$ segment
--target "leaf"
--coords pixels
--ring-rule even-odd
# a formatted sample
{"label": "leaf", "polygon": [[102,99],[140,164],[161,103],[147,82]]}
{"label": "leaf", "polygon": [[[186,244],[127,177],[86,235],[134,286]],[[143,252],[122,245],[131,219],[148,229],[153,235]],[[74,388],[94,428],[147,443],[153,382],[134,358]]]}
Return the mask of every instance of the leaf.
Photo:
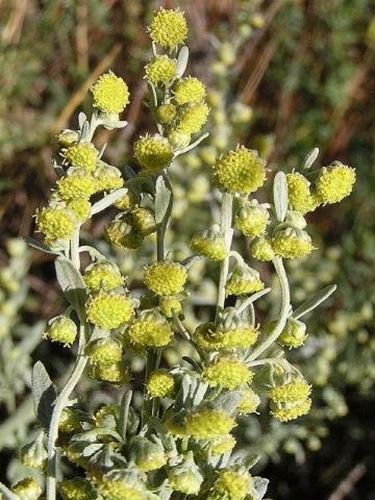
{"label": "leaf", "polygon": [[223,394],[216,399],[215,402],[216,406],[226,412],[230,414],[231,413],[238,407],[242,398],[242,393],[239,391],[232,391]]}
{"label": "leaf", "polygon": [[282,172],[278,172],[274,179],[274,184],[273,189],[275,210],[276,212],[276,216],[279,222],[283,222],[285,218],[287,212],[288,204],[288,192],[286,175]]}
{"label": "leaf", "polygon": [[253,479],[253,486],[257,493],[256,500],[262,500],[267,491],[268,487],[269,481],[268,479],[257,476],[256,475]]}
{"label": "leaf", "polygon": [[292,316],[293,318],[298,319],[305,315],[313,310],[323,302],[337,289],[337,285],[330,285],[317,292],[295,310]]}
{"label": "leaf", "polygon": [[102,211],[112,205],[121,198],[128,192],[127,188],[121,188],[109,194],[93,205],[91,211],[91,215],[94,215]]}
{"label": "leaf", "polygon": [[87,123],[87,117],[85,113],[84,112],[80,112],[78,116],[78,121],[79,127],[81,130],[86,121]]}
{"label": "leaf", "polygon": [[315,147],[309,152],[304,161],[303,166],[302,168],[307,170],[308,169],[311,167],[316,160],[318,156],[320,151],[318,147]]}
{"label": "leaf", "polygon": [[71,261],[64,257],[60,256],[55,261],[56,276],[59,284],[66,297],[78,313],[81,319],[82,313],[84,310],[84,305],[86,298],[86,288],[83,280],[80,274],[74,266]]}
{"label": "leaf", "polygon": [[183,75],[186,69],[188,63],[189,55],[189,51],[188,47],[184,46],[180,49],[177,60],[176,74],[176,78],[181,78]]}
{"label": "leaf", "polygon": [[26,243],[31,247],[38,250],[48,254],[57,255],[62,255],[58,252],[50,250],[47,246],[40,242],[30,237],[26,236],[22,237]]}
{"label": "leaf", "polygon": [[33,365],[32,376],[32,393],[34,405],[34,411],[40,422],[45,428],[49,427],[55,401],[57,396],[55,388],[42,362],[38,361]]}
{"label": "leaf", "polygon": [[156,181],[155,202],[155,220],[157,224],[161,223],[165,217],[170,207],[171,197],[171,191],[167,187],[164,180],[163,176],[159,176]]}

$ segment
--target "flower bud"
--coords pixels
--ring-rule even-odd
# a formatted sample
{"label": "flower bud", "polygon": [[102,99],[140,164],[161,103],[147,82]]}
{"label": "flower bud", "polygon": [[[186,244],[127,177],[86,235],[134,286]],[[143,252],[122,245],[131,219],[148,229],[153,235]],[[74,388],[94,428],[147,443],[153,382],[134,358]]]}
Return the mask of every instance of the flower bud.
{"label": "flower bud", "polygon": [[197,103],[201,102],[204,98],[206,94],[205,86],[200,80],[194,77],[189,77],[183,78],[178,80],[173,89],[175,99],[178,105],[190,104]]}
{"label": "flower bud", "polygon": [[91,204],[88,200],[84,199],[76,199],[67,203],[67,207],[74,215],[77,221],[81,224],[82,224],[90,217],[91,213]]}
{"label": "flower bud", "polygon": [[84,280],[87,287],[89,288],[90,292],[110,291],[123,285],[124,283],[124,278],[117,267],[109,262],[105,260],[92,264],[85,269]]}
{"label": "flower bud", "polygon": [[120,363],[122,359],[122,347],[120,343],[116,340],[109,337],[108,338],[100,339],[93,341],[86,349],[86,353],[89,357],[90,365],[107,366],[116,363]]}
{"label": "flower bud", "polygon": [[129,321],[133,313],[133,305],[131,299],[124,295],[116,293],[100,292],[99,294],[91,296],[86,303],[86,312],[88,321],[100,329],[111,330],[124,325]]}
{"label": "flower bud", "polygon": [[104,382],[116,384],[123,384],[129,381],[129,377],[127,371],[124,366],[122,360],[121,362],[117,362],[110,365],[100,365],[98,364],[94,365],[90,365],[89,375],[90,377],[99,381]]}
{"label": "flower bud", "polygon": [[299,347],[303,345],[307,337],[306,332],[306,325],[300,321],[290,317],[287,322],[286,326],[279,337],[278,342],[283,346],[291,348],[295,348]]}
{"label": "flower bud", "polygon": [[167,458],[164,450],[160,444],[157,444],[144,437],[137,436],[132,439],[130,446],[130,453],[131,457],[142,472],[150,472],[159,469],[165,465],[167,461]]}
{"label": "flower bud", "polygon": [[168,135],[168,139],[170,143],[175,150],[181,149],[186,147],[190,144],[191,140],[191,135],[186,133],[184,133],[178,130],[171,130]]}
{"label": "flower bud", "polygon": [[302,174],[297,172],[287,174],[288,196],[288,200],[290,205],[292,209],[299,212],[303,214],[310,212],[314,210],[318,207],[319,203],[317,198],[310,190],[310,183]]}
{"label": "flower bud", "polygon": [[152,233],[156,230],[156,226],[154,214],[151,209],[147,208],[138,207],[133,210],[130,215],[130,223],[132,227],[136,232],[141,234],[145,236]]}
{"label": "flower bud", "polygon": [[164,370],[159,370],[152,372],[146,384],[147,392],[150,398],[160,398],[172,395],[174,390],[175,384],[174,378],[171,374]]}
{"label": "flower bud", "polygon": [[97,168],[95,172],[96,192],[107,192],[119,189],[124,186],[124,180],[119,169],[110,165],[109,165],[102,161],[100,161]]}
{"label": "flower bud", "polygon": [[180,112],[177,117],[178,121],[177,131],[184,134],[189,135],[199,132],[203,127],[207,121],[209,113],[209,109],[206,103],[202,102],[203,103],[192,104],[185,107]]}
{"label": "flower bud", "polygon": [[219,438],[224,436],[230,432],[236,424],[234,419],[222,410],[202,407],[203,408],[190,411],[187,415],[185,424],[186,434],[195,439],[210,440]]}
{"label": "flower bud", "polygon": [[139,138],[134,145],[134,155],[141,167],[147,171],[153,172],[157,172],[168,166],[172,160],[173,156],[173,150],[171,145],[167,139],[157,134],[151,136],[147,134],[144,136]]}
{"label": "flower bud", "polygon": [[60,146],[64,147],[68,147],[73,145],[78,142],[79,138],[79,136],[78,132],[73,130],[68,129],[64,129],[57,135],[57,140]]}
{"label": "flower bud", "polygon": [[316,190],[319,200],[324,204],[330,204],[338,202],[351,194],[356,177],[355,169],[338,162],[334,162],[329,167],[323,167],[319,174],[316,184]]}
{"label": "flower bud", "polygon": [[207,382],[210,387],[221,387],[229,390],[233,390],[244,384],[250,382],[254,375],[244,362],[241,361],[234,358],[226,357],[218,358],[214,361],[208,364],[204,370],[202,375],[204,380]]}
{"label": "flower bud", "polygon": [[269,222],[269,214],[264,205],[261,205],[255,200],[243,202],[241,209],[235,217],[234,224],[236,229],[238,229],[245,237],[253,238],[261,235],[264,233]]}
{"label": "flower bud", "polygon": [[292,227],[288,227],[284,229],[277,230],[272,240],[272,247],[276,255],[288,259],[301,258],[311,253],[314,248],[310,237],[306,231]]}
{"label": "flower bud", "polygon": [[80,416],[80,412],[74,408],[66,407],[63,411],[60,418],[58,426],[59,432],[67,434],[79,431],[82,429]]}
{"label": "flower bud", "polygon": [[144,274],[144,282],[147,288],[157,295],[164,296],[172,296],[181,293],[187,280],[187,273],[185,268],[179,262],[165,261],[163,262],[158,262],[150,266],[146,267]]}
{"label": "flower bud", "polygon": [[208,230],[207,230],[194,234],[190,242],[190,246],[193,251],[210,259],[218,262],[224,260],[226,257],[228,252],[225,243],[224,239],[219,228],[215,225]]}
{"label": "flower bud", "polygon": [[90,482],[82,478],[77,477],[69,480],[64,480],[60,482],[58,487],[62,500],[83,500],[96,499],[97,495],[93,487]]}
{"label": "flower bud", "polygon": [[47,459],[48,455],[43,442],[44,437],[44,433],[40,432],[37,436],[34,441],[24,446],[21,450],[21,455],[20,460],[22,464],[26,467],[37,469],[44,470],[47,464]]}
{"label": "flower bud", "polygon": [[237,408],[239,414],[243,414],[248,415],[248,414],[257,413],[257,409],[261,402],[260,397],[250,387],[242,391],[242,397],[239,405]]}
{"label": "flower bud", "polygon": [[176,116],[176,106],[173,104],[168,103],[170,104],[163,104],[158,107],[156,111],[157,118],[161,124],[171,124],[174,120]]}
{"label": "flower bud", "polygon": [[250,255],[254,258],[260,261],[264,262],[271,261],[274,257],[274,252],[272,246],[271,239],[264,237],[260,237],[256,239],[251,243],[250,251]]}
{"label": "flower bud", "polygon": [[136,346],[155,347],[161,347],[169,344],[172,338],[173,332],[169,324],[162,315],[155,310],[142,312],[137,319],[134,320],[127,331],[127,335],[129,338],[131,343]]}
{"label": "flower bud", "polygon": [[311,400],[309,396],[311,392],[311,387],[301,376],[289,382],[273,387],[269,392],[269,396],[271,400],[271,415],[276,419],[282,422],[293,420],[308,413],[311,407]]}
{"label": "flower bud", "polygon": [[264,283],[261,281],[259,273],[245,264],[236,265],[232,272],[229,276],[226,285],[226,295],[243,295],[252,294],[261,290],[264,288]]}
{"label": "flower bud", "polygon": [[182,463],[169,469],[168,476],[169,484],[173,490],[187,495],[196,495],[199,493],[201,485],[203,481],[203,477],[199,470],[198,466],[195,464],[192,452],[189,451]]}
{"label": "flower bud", "polygon": [[62,206],[55,207],[51,206],[44,208],[36,214],[36,221],[39,232],[43,234],[44,240],[47,245],[55,247],[64,247],[68,242],[74,233],[76,226],[76,220],[72,211]]}
{"label": "flower bud", "polygon": [[156,85],[161,84],[167,84],[172,81],[176,74],[177,65],[175,60],[170,58],[166,55],[162,55],[160,56],[156,56],[151,59],[145,67],[145,71],[146,77],[150,82]]}
{"label": "flower bud", "polygon": [[218,472],[217,478],[210,490],[207,500],[221,500],[225,498],[236,500],[245,500],[253,483],[252,479],[249,473],[245,472],[241,472],[231,469],[223,469]]}
{"label": "flower bud", "polygon": [[229,434],[229,435],[216,439],[209,443],[209,445],[208,449],[211,455],[220,455],[231,452],[235,446],[236,444],[236,440],[233,436]]}
{"label": "flower bud", "polygon": [[98,152],[93,144],[89,143],[81,142],[77,144],[72,146],[71,146],[64,150],[63,155],[65,160],[70,166],[84,170],[87,172],[92,172],[95,170],[98,158]]}
{"label": "flower bud", "polygon": [[49,321],[45,332],[44,332],[43,336],[53,342],[57,342],[61,343],[65,346],[71,346],[73,343],[77,335],[77,329],[76,325],[73,320],[66,316],[61,315],[54,318]]}

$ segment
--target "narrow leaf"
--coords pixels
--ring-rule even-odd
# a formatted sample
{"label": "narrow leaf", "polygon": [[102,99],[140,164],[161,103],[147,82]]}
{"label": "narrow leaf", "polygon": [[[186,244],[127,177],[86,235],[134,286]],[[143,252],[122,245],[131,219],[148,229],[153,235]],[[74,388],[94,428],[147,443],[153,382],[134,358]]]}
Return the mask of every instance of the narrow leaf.
{"label": "narrow leaf", "polygon": [[189,51],[188,47],[184,46],[183,46],[179,52],[177,60],[176,75],[177,78],[181,78],[183,75],[186,69],[188,63],[189,55]]}
{"label": "narrow leaf", "polygon": [[156,181],[155,204],[155,220],[157,224],[160,224],[163,220],[169,208],[170,203],[171,199],[171,193],[169,189],[168,189],[162,176],[159,176]]}
{"label": "narrow leaf", "polygon": [[81,130],[85,122],[87,122],[87,117],[85,113],[84,112],[80,112],[78,116],[78,121],[79,127]]}
{"label": "narrow leaf", "polygon": [[282,172],[278,172],[275,177],[274,182],[273,192],[274,196],[274,201],[276,216],[279,222],[283,222],[285,218],[287,212],[288,204],[288,192],[286,175]]}
{"label": "narrow leaf", "polygon": [[32,374],[32,393],[34,405],[34,411],[40,422],[45,428],[48,428],[51,418],[56,397],[56,390],[44,366],[41,361],[37,361],[33,367]]}
{"label": "narrow leaf", "polygon": [[55,264],[56,274],[58,282],[61,288],[68,300],[79,314],[84,310],[84,305],[86,297],[86,290],[84,282],[80,274],[74,266],[71,261],[66,258],[61,256],[56,259]]}
{"label": "narrow leaf", "polygon": [[336,289],[338,285],[331,285],[324,288],[313,295],[293,312],[293,318],[298,319],[305,315],[313,310],[328,298]]}
{"label": "narrow leaf", "polygon": [[30,237],[26,236],[22,237],[26,243],[31,247],[38,250],[48,254],[57,255],[62,255],[58,252],[50,250],[47,246],[40,242]]}
{"label": "narrow leaf", "polygon": [[309,152],[304,161],[303,165],[303,169],[307,169],[306,170],[310,168],[316,160],[318,156],[320,151],[318,147],[315,147]]}
{"label": "narrow leaf", "polygon": [[256,500],[262,500],[267,491],[268,487],[269,481],[268,479],[257,476],[256,475],[253,479],[253,485],[256,492],[257,493]]}
{"label": "narrow leaf", "polygon": [[102,211],[112,205],[121,198],[127,193],[127,188],[121,188],[109,194],[93,205],[91,211],[91,215],[94,215]]}

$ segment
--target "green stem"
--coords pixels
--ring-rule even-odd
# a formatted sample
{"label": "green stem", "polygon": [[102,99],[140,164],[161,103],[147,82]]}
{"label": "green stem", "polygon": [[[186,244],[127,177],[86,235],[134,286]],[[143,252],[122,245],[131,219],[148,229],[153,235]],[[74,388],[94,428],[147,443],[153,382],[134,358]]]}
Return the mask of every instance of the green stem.
{"label": "green stem", "polygon": [[222,198],[221,217],[221,227],[227,252],[226,258],[221,262],[219,283],[218,288],[218,295],[215,322],[217,322],[219,317],[220,312],[224,309],[225,299],[225,286],[227,279],[229,268],[230,249],[231,247],[233,235],[232,223],[233,209],[233,196],[229,193],[224,193]]}
{"label": "green stem", "polygon": [[127,427],[129,414],[129,410],[133,394],[132,390],[128,388],[126,388],[121,401],[120,412],[121,412],[120,416],[121,430],[120,430],[123,441],[125,442],[126,440]]}
{"label": "green stem", "polygon": [[290,312],[290,293],[288,281],[283,262],[281,258],[275,258],[273,261],[276,272],[278,276],[281,288],[281,306],[279,319],[275,327],[269,335],[252,353],[249,357],[249,361],[254,361],[275,342],[284,329]]}

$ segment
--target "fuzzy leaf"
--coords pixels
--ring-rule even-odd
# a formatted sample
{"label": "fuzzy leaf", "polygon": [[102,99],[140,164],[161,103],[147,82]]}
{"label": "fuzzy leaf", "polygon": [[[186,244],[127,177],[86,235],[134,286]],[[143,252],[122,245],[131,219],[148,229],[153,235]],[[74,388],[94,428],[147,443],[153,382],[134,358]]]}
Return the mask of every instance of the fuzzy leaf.
{"label": "fuzzy leaf", "polygon": [[127,188],[121,188],[109,194],[93,205],[91,211],[91,215],[94,215],[102,211],[112,205],[121,198],[128,192]]}
{"label": "fuzzy leaf", "polygon": [[316,160],[320,152],[318,147],[315,147],[309,152],[304,161],[303,165],[303,169],[307,169],[306,170],[310,168]]}
{"label": "fuzzy leaf", "polygon": [[233,412],[238,406],[239,405],[242,398],[242,395],[240,391],[232,391],[223,394],[216,399],[215,402],[216,406],[229,414]]}
{"label": "fuzzy leaf", "polygon": [[78,116],[78,121],[79,127],[81,130],[85,122],[87,122],[87,117],[85,113],[84,112],[80,112]]}
{"label": "fuzzy leaf", "polygon": [[80,316],[84,309],[84,305],[86,297],[86,288],[81,275],[74,266],[71,261],[64,257],[58,257],[55,262],[56,275],[59,284],[66,297]]}
{"label": "fuzzy leaf", "polygon": [[337,289],[337,285],[331,285],[324,288],[313,295],[293,312],[293,318],[298,319],[310,312],[320,305],[323,302]]}
{"label": "fuzzy leaf", "polygon": [[287,212],[288,204],[288,192],[286,175],[282,172],[278,172],[274,179],[273,193],[274,197],[274,201],[276,216],[279,222],[283,222],[285,218]]}
{"label": "fuzzy leaf", "polygon": [[50,250],[47,246],[40,242],[30,237],[26,236],[22,237],[26,243],[31,247],[38,250],[48,254],[57,255],[62,255],[58,252]]}
{"label": "fuzzy leaf", "polygon": [[32,393],[34,405],[34,411],[40,422],[45,428],[48,428],[51,418],[56,397],[56,390],[42,362],[38,361],[33,365],[32,376]]}
{"label": "fuzzy leaf", "polygon": [[267,491],[269,482],[269,480],[258,476],[253,477],[253,485],[257,495],[255,500],[262,500]]}
{"label": "fuzzy leaf", "polygon": [[177,60],[176,75],[177,78],[181,78],[183,75],[186,69],[188,63],[189,55],[189,51],[188,47],[184,46],[180,49]]}
{"label": "fuzzy leaf", "polygon": [[155,219],[157,224],[161,223],[166,215],[170,207],[171,197],[171,193],[169,189],[168,189],[162,176],[159,176],[156,181],[155,202]]}

